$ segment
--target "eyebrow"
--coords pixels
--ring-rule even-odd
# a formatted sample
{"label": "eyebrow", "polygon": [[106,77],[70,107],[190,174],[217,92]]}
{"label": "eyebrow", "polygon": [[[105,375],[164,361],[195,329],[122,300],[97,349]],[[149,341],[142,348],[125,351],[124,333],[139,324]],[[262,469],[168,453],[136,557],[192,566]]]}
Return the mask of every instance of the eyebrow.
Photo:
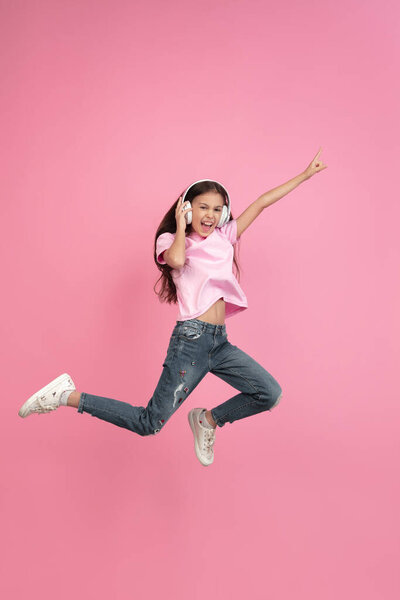
{"label": "eyebrow", "polygon": [[[200,202],[200,205],[204,205],[208,207],[209,206],[208,204],[204,202]],[[221,207],[224,205],[222,204],[218,205],[216,205],[215,208]]]}

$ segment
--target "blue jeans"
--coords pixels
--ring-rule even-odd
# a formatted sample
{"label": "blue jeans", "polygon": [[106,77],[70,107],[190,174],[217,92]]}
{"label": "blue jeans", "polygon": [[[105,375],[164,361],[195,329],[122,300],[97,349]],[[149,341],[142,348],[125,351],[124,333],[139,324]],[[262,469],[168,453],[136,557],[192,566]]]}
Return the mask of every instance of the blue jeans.
{"label": "blue jeans", "polygon": [[172,332],[160,379],[147,406],[133,406],[128,403],[82,392],[77,412],[86,412],[96,417],[144,436],[159,433],[173,414],[184,402],[208,372],[213,373],[241,392],[211,410],[212,417],[219,427],[223,427],[226,422],[230,423],[273,408],[278,402],[282,393],[279,383],[258,363],[251,357],[228,341],[225,324],[217,326],[195,318],[183,321],[177,321]]}

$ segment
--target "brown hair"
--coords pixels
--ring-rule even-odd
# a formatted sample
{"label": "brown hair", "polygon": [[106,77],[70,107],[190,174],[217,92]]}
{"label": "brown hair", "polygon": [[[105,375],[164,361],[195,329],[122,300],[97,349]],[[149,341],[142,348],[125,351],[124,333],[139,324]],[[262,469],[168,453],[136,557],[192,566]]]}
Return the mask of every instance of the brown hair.
{"label": "brown hair", "polygon": [[[157,238],[163,233],[168,232],[173,234],[176,233],[176,222],[175,213],[179,198],[187,190],[185,188],[163,218],[155,234],[154,247],[154,260],[158,269],[161,273],[153,288],[155,292],[159,297],[160,302],[164,302],[177,304],[177,294],[175,285],[171,273],[173,269],[167,264],[161,264],[157,261],[156,246]],[[207,180],[198,183],[192,186],[185,197],[185,201],[191,201],[198,195],[211,191],[218,192],[223,198],[226,205],[229,203],[224,188],[217,182]],[[240,281],[240,271],[236,253],[239,249],[239,240],[234,246],[234,255],[233,259],[234,265],[234,274]],[[157,283],[161,280],[161,287],[160,292],[156,290]],[[186,232],[193,230],[191,225],[186,225]],[[235,219],[231,212],[229,220]]]}

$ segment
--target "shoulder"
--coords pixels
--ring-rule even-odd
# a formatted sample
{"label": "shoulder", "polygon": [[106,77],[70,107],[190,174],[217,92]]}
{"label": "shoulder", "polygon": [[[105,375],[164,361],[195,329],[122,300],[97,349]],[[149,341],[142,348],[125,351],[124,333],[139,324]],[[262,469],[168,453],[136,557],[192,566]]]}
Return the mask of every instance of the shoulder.
{"label": "shoulder", "polygon": [[[156,241],[156,245],[157,247],[161,247],[162,246],[167,247],[172,244],[175,239],[176,235],[176,233],[164,232],[157,237]],[[186,234],[185,239],[185,246],[187,247],[190,241],[190,240]]]}
{"label": "shoulder", "polygon": [[167,240],[173,240],[175,237],[175,233],[165,232],[164,232],[157,237],[157,242]]}
{"label": "shoulder", "polygon": [[156,251],[157,261],[161,264],[165,264],[166,262],[163,257],[163,252],[169,248],[172,244],[175,238],[175,234],[168,232],[164,232],[157,237],[156,242]]}
{"label": "shoulder", "polygon": [[[164,251],[170,248],[175,239],[176,233],[164,232],[157,237],[156,242],[156,251],[157,261],[161,264],[165,264],[165,261],[162,255]],[[187,235],[185,238],[185,248],[187,248],[189,243]]]}
{"label": "shoulder", "polygon": [[228,239],[231,244],[235,244],[237,241],[237,220],[235,219],[231,219],[226,224],[221,227],[216,229],[224,238]]}

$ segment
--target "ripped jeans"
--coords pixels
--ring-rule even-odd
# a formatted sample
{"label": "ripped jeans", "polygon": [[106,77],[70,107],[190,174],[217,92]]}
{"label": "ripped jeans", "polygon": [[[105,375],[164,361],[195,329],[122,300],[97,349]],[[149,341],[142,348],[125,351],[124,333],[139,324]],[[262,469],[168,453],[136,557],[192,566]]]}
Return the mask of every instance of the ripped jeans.
{"label": "ripped jeans", "polygon": [[86,412],[98,418],[134,432],[142,436],[158,434],[174,413],[185,401],[208,372],[212,373],[241,392],[211,410],[212,417],[219,427],[223,427],[226,422],[230,423],[272,409],[278,402],[282,394],[282,390],[278,382],[258,363],[251,357],[228,341],[225,324],[215,325],[195,318],[183,321],[177,321],[171,335],[161,375],[153,394],[146,407],[132,405],[125,402],[82,392],[77,412]]}

